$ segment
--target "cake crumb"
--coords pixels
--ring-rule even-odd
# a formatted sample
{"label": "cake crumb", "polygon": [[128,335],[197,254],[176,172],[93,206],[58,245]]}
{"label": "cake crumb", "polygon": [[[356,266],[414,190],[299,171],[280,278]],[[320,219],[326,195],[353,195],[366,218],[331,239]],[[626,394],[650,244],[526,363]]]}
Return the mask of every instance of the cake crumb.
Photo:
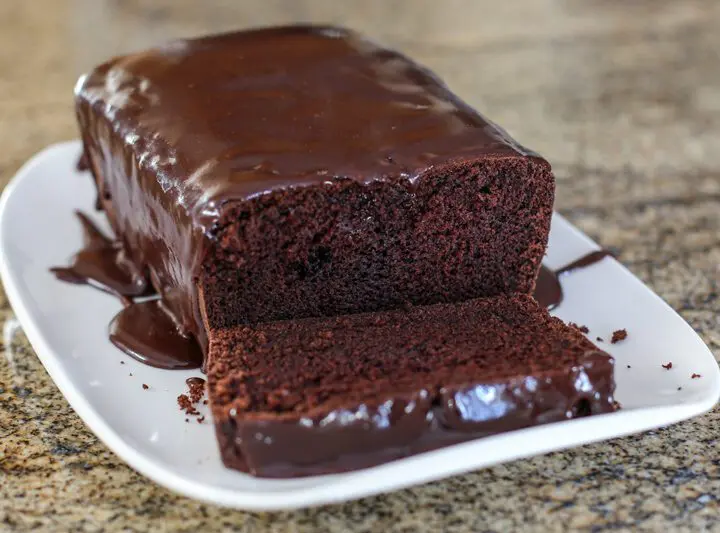
{"label": "cake crumb", "polygon": [[123,364],[124,366],[125,362],[121,360],[120,363],[121,364]]}
{"label": "cake crumb", "polygon": [[130,372],[129,375],[131,378],[133,376],[132,372]]}
{"label": "cake crumb", "polygon": [[185,418],[185,422],[188,423],[189,423],[189,419],[187,418]]}
{"label": "cake crumb", "polygon": [[631,367],[631,365],[628,364],[627,367],[629,370]]}
{"label": "cake crumb", "polygon": [[665,369],[668,370],[672,369],[673,365],[673,363],[671,362],[666,363],[668,364],[664,364],[660,365]]}
{"label": "cake crumb", "polygon": [[677,390],[680,391],[682,390],[682,386],[678,386]]}
{"label": "cake crumb", "polygon": [[189,383],[188,388],[189,392],[188,393],[190,401],[194,404],[198,403],[202,398],[204,394],[204,382],[200,383]]}
{"label": "cake crumb", "polygon": [[199,377],[191,377],[186,380],[186,384],[188,387],[188,392],[180,395],[176,398],[180,409],[185,412],[185,414],[197,417],[198,424],[205,420],[205,416],[200,413],[196,407],[202,400],[205,406],[207,404],[207,400],[203,400],[205,393],[205,389],[206,381]]}
{"label": "cake crumb", "polygon": [[697,373],[693,373],[691,376],[691,379],[697,379],[702,377],[702,375]]}
{"label": "cake crumb", "polygon": [[150,388],[147,384],[143,383],[142,386],[142,387],[144,390],[148,390]]}
{"label": "cake crumb", "polygon": [[596,341],[599,342],[604,342],[603,338],[602,338],[598,336],[597,338],[596,336]]}
{"label": "cake crumb", "polygon": [[582,333],[587,334],[589,333],[589,329],[587,326],[578,324],[573,322],[569,322],[569,326],[574,328],[581,332]]}
{"label": "cake crumb", "polygon": [[182,394],[177,397],[177,401],[180,408],[182,410],[189,415],[199,415],[199,412],[195,408],[190,398],[186,394]]}
{"label": "cake crumb", "polygon": [[628,335],[627,331],[625,329],[621,329],[613,332],[611,340],[611,344],[613,344],[617,343],[626,339]]}

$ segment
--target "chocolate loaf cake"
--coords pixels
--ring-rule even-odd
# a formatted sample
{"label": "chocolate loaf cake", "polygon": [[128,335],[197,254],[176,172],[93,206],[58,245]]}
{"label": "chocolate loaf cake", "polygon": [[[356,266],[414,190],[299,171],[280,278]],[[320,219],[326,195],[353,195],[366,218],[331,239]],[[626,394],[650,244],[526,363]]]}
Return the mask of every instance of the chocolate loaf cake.
{"label": "chocolate loaf cake", "polygon": [[183,333],[194,335],[206,349],[208,329],[304,317],[318,317],[396,308],[408,304],[430,304],[532,290],[546,246],[554,194],[554,182],[548,162],[518,144],[454,95],[437,77],[405,57],[339,28],[289,27],[244,32],[181,41],[109,61],[82,78],[76,88],[76,108],[87,160],[99,192],[99,201],[134,265],[147,275]]}
{"label": "chocolate loaf cake", "polygon": [[208,367],[210,400],[222,457],[227,466],[265,477],[290,477],[358,469],[498,432],[614,410],[613,359],[590,342],[579,331],[552,317],[528,295],[515,295],[473,300],[458,304],[440,304],[395,311],[276,322],[221,329],[211,334]]}

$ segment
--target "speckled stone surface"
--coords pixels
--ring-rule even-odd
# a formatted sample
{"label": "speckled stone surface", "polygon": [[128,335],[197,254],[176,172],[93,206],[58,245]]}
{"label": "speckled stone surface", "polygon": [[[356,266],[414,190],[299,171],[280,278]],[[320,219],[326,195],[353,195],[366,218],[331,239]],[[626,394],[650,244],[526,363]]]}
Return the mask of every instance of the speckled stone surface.
{"label": "speckled stone surface", "polygon": [[[720,2],[660,0],[532,0],[488,3],[477,0],[373,0],[361,2],[271,0],[198,2],[194,0],[1,0],[0,5],[0,181],[4,184],[28,157],[50,143],[76,137],[70,89],[80,72],[106,57],[171,37],[248,26],[293,21],[337,22],[352,26],[412,55],[439,72],[457,92],[552,161],[558,177],[558,209],[599,242],[619,252],[619,258],[688,320],[719,357],[720,353],[720,22]],[[412,489],[350,503],[299,512],[254,514],[220,509],[176,496],[132,471],[103,446],[73,412],[40,365],[13,318],[4,295],[0,296],[6,343],[0,358],[0,530],[70,531],[564,531],[720,531],[720,410],[669,428],[501,466]]]}

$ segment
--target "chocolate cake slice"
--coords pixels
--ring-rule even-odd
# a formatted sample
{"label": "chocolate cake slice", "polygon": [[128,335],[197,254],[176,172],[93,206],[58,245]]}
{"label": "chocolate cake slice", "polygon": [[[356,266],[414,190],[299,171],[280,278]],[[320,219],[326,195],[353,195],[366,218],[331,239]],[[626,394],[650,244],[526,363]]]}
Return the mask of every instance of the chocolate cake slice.
{"label": "chocolate cake slice", "polygon": [[236,326],[212,332],[208,363],[209,395],[222,457],[227,466],[264,477],[288,477],[344,471],[370,466],[455,443],[528,426],[614,411],[613,359],[590,342],[579,331],[552,317],[528,295],[516,295],[473,300],[458,304],[441,304],[394,311]]}
{"label": "chocolate cake slice", "polygon": [[184,334],[195,335],[206,348],[206,328],[225,328],[239,324],[393,309],[406,304],[432,304],[514,292],[531,293],[547,244],[555,184],[548,162],[520,145],[452,93],[437,77],[407,58],[340,28],[299,26],[242,32],[182,41],[110,60],[79,80],[76,90],[76,109],[87,161],[99,190],[99,201],[129,257],[148,277]]}

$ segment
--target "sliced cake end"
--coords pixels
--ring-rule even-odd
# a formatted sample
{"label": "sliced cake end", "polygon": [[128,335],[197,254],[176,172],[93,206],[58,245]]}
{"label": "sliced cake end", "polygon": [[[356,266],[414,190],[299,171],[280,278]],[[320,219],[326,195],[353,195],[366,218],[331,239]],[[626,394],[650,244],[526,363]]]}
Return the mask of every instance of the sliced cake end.
{"label": "sliced cake end", "polygon": [[211,335],[208,370],[210,399],[223,461],[227,466],[264,477],[289,477],[351,470],[377,464],[448,445],[509,430],[614,410],[613,359],[572,328],[553,318],[528,295],[516,295],[412,308],[407,310],[277,322],[215,330]]}

